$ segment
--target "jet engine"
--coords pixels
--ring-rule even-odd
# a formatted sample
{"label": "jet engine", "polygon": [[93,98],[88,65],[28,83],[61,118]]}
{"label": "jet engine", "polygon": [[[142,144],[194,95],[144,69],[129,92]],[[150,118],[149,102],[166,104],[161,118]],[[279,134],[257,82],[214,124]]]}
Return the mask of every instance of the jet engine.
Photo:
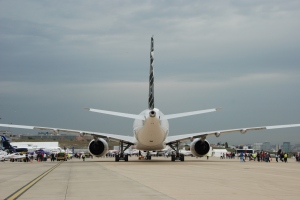
{"label": "jet engine", "polygon": [[108,148],[108,143],[103,139],[102,138],[98,138],[97,140],[93,139],[89,144],[88,148],[90,153],[95,156],[97,157],[101,157],[105,155],[108,151],[109,147]]}
{"label": "jet engine", "polygon": [[207,140],[203,141],[200,139],[198,138],[194,140],[190,145],[190,149],[192,154],[197,157],[200,157],[204,156],[208,153],[210,149],[210,145]]}

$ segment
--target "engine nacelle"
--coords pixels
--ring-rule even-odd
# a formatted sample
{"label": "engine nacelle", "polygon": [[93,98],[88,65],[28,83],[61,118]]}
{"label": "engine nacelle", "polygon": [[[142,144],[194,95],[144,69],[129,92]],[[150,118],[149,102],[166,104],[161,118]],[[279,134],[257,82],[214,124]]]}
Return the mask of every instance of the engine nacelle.
{"label": "engine nacelle", "polygon": [[244,134],[249,130],[245,129],[242,129],[239,131],[243,134]]}
{"label": "engine nacelle", "polygon": [[218,137],[220,137],[221,133],[219,132],[215,132],[215,136]]}
{"label": "engine nacelle", "polygon": [[198,138],[194,140],[190,145],[190,149],[192,154],[197,157],[201,157],[206,155],[209,151],[210,149],[210,145],[206,139],[204,142],[200,139]]}
{"label": "engine nacelle", "polygon": [[95,156],[97,157],[101,157],[105,155],[107,154],[105,153],[107,153],[109,149],[108,144],[104,139],[100,138],[99,138],[96,140],[93,139],[89,144],[88,148],[90,153]]}

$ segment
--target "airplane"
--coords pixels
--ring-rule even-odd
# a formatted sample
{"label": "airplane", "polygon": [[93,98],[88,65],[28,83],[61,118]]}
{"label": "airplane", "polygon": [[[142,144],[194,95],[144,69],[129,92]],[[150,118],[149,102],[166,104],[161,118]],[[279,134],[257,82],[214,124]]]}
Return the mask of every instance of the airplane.
{"label": "airplane", "polygon": [[20,152],[28,152],[28,148],[16,148],[12,146],[9,142],[9,141],[5,136],[1,136],[1,142],[4,150],[9,150],[7,151],[15,153]]}
{"label": "airplane", "polygon": [[4,160],[8,159],[8,153],[5,151],[0,150],[0,161],[6,161]]}
{"label": "airplane", "polygon": [[15,153],[8,153],[5,151],[0,151],[0,161],[4,161],[9,160],[12,162],[16,161],[20,159],[24,159],[26,156],[25,154]]}
{"label": "airplane", "polygon": [[191,153],[196,157],[201,157],[206,156],[210,149],[210,145],[206,138],[209,136],[214,136],[218,137],[223,134],[237,132],[244,134],[249,131],[256,130],[266,130],[284,128],[299,127],[300,124],[295,124],[241,128],[211,131],[169,136],[169,125],[168,120],[176,118],[184,117],[201,114],[213,112],[220,110],[222,108],[217,108],[165,115],[159,109],[154,107],[154,40],[152,35],[151,39],[150,52],[150,63],[149,84],[148,107],[139,114],[132,114],[89,108],[84,108],[89,111],[99,113],[134,119],[133,128],[133,136],[127,136],[114,134],[77,130],[58,128],[7,124],[0,124],[1,127],[17,128],[24,129],[44,130],[53,131],[56,135],[60,132],[75,133],[82,135],[89,134],[93,136],[93,138],[88,146],[89,151],[93,156],[100,157],[105,156],[109,149],[107,141],[115,141],[119,142],[119,152],[115,157],[115,161],[117,162],[121,160],[128,161],[128,154],[123,153],[131,146],[134,145],[136,149],[147,152],[146,160],[151,160],[151,156],[150,151],[156,151],[161,150],[168,146],[176,152],[171,155],[171,161],[175,161],[177,160],[184,161],[184,155],[179,152],[179,144],[184,141],[189,140],[191,141],[190,148]]}
{"label": "airplane", "polygon": [[11,153],[13,154],[8,154],[7,157],[7,159],[11,160],[13,162],[21,159],[25,159],[26,155],[25,154],[15,153]]}

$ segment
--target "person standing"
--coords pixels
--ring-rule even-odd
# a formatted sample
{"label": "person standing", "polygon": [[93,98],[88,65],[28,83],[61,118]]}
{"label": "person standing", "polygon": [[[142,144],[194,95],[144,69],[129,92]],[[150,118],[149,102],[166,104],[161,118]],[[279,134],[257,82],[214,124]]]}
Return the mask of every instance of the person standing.
{"label": "person standing", "polygon": [[277,152],[275,156],[276,158],[276,162],[278,162],[278,154]]}
{"label": "person standing", "polygon": [[55,156],[54,153],[51,153],[51,162],[55,160]]}
{"label": "person standing", "polygon": [[286,152],[284,155],[284,161],[286,164],[288,155]]}
{"label": "person standing", "polygon": [[244,153],[242,151],[240,154],[240,162],[245,162],[245,160]]}
{"label": "person standing", "polygon": [[280,154],[280,159],[283,163],[284,159],[283,161],[284,155],[282,151]]}
{"label": "person standing", "polygon": [[267,153],[265,155],[265,160],[266,162],[270,162],[270,155],[271,154]]}
{"label": "person standing", "polygon": [[253,156],[253,160],[256,161],[257,153],[253,153],[252,156]]}
{"label": "person standing", "polygon": [[83,152],[82,157],[83,161],[85,161],[85,154]]}
{"label": "person standing", "polygon": [[29,162],[28,153],[26,153],[26,159],[25,157],[26,162]]}

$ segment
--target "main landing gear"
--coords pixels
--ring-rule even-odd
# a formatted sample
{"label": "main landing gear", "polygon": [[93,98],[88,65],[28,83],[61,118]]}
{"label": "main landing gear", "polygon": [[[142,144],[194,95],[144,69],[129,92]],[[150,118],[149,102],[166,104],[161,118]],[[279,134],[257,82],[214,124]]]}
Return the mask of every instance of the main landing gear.
{"label": "main landing gear", "polygon": [[179,141],[176,141],[176,147],[173,146],[173,144],[169,144],[169,146],[175,151],[175,155],[173,152],[171,156],[171,161],[175,161],[177,160],[184,161],[184,154],[180,154],[179,151]]}
{"label": "main landing gear", "polygon": [[128,149],[131,145],[132,144],[127,144],[127,145],[124,149],[124,142],[122,141],[120,141],[119,148],[120,149],[119,154],[116,154],[115,157],[115,162],[119,162],[120,160],[124,160],[126,163],[128,160],[128,154],[125,154],[124,151]]}

